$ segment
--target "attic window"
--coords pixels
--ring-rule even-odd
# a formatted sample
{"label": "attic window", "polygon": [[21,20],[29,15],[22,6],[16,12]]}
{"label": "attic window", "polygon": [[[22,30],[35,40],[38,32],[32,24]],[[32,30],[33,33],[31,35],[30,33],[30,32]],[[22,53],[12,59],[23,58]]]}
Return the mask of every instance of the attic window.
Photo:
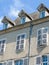
{"label": "attic window", "polygon": [[21,24],[24,24],[25,22],[25,17],[22,17],[21,20]]}
{"label": "attic window", "polygon": [[7,23],[3,23],[3,29],[7,29],[8,24]]}
{"label": "attic window", "polygon": [[40,14],[40,18],[46,17],[45,16],[45,11],[41,11]]}

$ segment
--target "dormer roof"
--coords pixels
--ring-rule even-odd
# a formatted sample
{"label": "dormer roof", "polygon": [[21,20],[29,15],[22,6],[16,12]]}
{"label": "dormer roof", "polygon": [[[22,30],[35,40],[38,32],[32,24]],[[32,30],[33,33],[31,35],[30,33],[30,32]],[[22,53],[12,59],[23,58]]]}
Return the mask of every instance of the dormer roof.
{"label": "dormer roof", "polygon": [[34,19],[23,10],[22,9],[18,15],[19,17],[23,17],[23,16],[27,17],[31,20],[32,20]]}
{"label": "dormer roof", "polygon": [[8,23],[12,25],[13,27],[14,25],[14,24],[12,20],[5,16],[4,15],[4,19],[3,17],[2,23]]}
{"label": "dormer roof", "polygon": [[37,7],[39,8],[37,8],[39,12],[44,11],[44,10],[48,12],[49,14],[49,9],[42,3]]}

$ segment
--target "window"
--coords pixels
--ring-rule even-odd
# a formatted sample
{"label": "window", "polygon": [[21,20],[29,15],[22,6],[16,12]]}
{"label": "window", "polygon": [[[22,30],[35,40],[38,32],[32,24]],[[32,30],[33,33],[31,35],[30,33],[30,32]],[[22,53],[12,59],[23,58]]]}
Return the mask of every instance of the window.
{"label": "window", "polygon": [[0,65],[2,65],[2,63],[0,63]]}
{"label": "window", "polygon": [[20,59],[22,60],[17,60],[15,63],[15,65],[28,65],[27,62],[28,64],[28,59]]}
{"label": "window", "polygon": [[13,60],[10,60],[0,63],[0,65],[14,65],[14,61]]}
{"label": "window", "polygon": [[45,11],[41,11],[40,14],[40,18],[46,17],[45,16]]}
{"label": "window", "polygon": [[37,35],[37,42],[39,46],[46,45],[48,42],[48,28],[46,27],[44,28],[42,28],[38,30]]}
{"label": "window", "polygon": [[36,58],[36,64],[39,65],[48,65],[49,63],[48,56],[46,55],[42,55],[44,56],[40,56]]}
{"label": "window", "polygon": [[25,17],[22,17],[21,19],[21,23],[24,24],[25,22]]}
{"label": "window", "polygon": [[25,45],[25,34],[20,34],[22,35],[18,35],[17,38],[16,50],[18,51],[19,50],[23,50]]}
{"label": "window", "polygon": [[3,29],[7,29],[8,24],[7,23],[3,23]]}
{"label": "window", "polygon": [[44,56],[42,56],[42,65],[47,65],[48,61],[48,59],[46,55]]}
{"label": "window", "polygon": [[4,50],[5,52],[6,40],[2,39],[4,40],[0,40],[0,54],[3,54]]}

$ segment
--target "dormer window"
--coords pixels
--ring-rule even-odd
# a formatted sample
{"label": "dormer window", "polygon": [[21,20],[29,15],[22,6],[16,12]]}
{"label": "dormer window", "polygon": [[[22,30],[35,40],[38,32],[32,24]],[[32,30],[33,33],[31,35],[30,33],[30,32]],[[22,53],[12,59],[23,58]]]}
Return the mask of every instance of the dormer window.
{"label": "dormer window", "polygon": [[46,17],[45,16],[45,11],[41,11],[40,14],[40,18]]}
{"label": "dormer window", "polygon": [[25,17],[22,17],[21,20],[21,24],[24,24],[25,22]]}
{"label": "dormer window", "polygon": [[3,29],[7,29],[8,25],[7,23],[3,23]]}

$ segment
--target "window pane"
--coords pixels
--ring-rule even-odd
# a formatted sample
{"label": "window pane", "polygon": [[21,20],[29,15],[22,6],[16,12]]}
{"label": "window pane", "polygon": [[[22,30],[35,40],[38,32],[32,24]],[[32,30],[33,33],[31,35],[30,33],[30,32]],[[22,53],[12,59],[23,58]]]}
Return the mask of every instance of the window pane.
{"label": "window pane", "polygon": [[47,34],[43,34],[43,38],[47,38]]}
{"label": "window pane", "polygon": [[17,40],[20,40],[20,36],[19,37],[18,35]]}
{"label": "window pane", "polygon": [[42,45],[42,40],[39,40],[38,43],[38,45]]}
{"label": "window pane", "polygon": [[20,60],[20,65],[23,65],[23,60]]}
{"label": "window pane", "polygon": [[40,18],[46,17],[45,16],[45,11],[41,11],[40,14]]}
{"label": "window pane", "polygon": [[28,65],[28,59],[24,59],[24,65]]}
{"label": "window pane", "polygon": [[38,37],[38,40],[43,38],[42,37],[40,34]]}
{"label": "window pane", "polygon": [[5,43],[5,40],[2,40],[2,43]]}
{"label": "window pane", "polygon": [[42,62],[46,62],[47,60],[47,56],[42,56]]}
{"label": "window pane", "polygon": [[25,37],[25,35],[21,35],[21,39],[24,39]]}
{"label": "window pane", "polygon": [[25,17],[23,17],[22,16],[21,21],[22,24],[25,23]]}
{"label": "window pane", "polygon": [[7,65],[12,65],[12,61],[7,61]]}
{"label": "window pane", "polygon": [[47,65],[47,63],[43,63],[43,65]]}
{"label": "window pane", "polygon": [[2,44],[2,48],[4,48],[4,44]]}
{"label": "window pane", "polygon": [[47,40],[45,39],[42,40],[43,43],[47,43]]}
{"label": "window pane", "polygon": [[36,64],[40,64],[41,62],[41,57],[37,57],[36,60]]}
{"label": "window pane", "polygon": [[47,33],[47,30],[49,29],[45,28],[43,29],[43,33]]}
{"label": "window pane", "polygon": [[0,63],[0,65],[2,65],[2,63]]}
{"label": "window pane", "polygon": [[16,60],[15,65],[19,65],[19,61],[17,61]]}
{"label": "window pane", "polygon": [[1,40],[0,43],[1,45]]}
{"label": "window pane", "polygon": [[24,44],[24,40],[21,40],[21,44]]}
{"label": "window pane", "polygon": [[19,45],[17,45],[16,47],[17,51],[19,49]]}
{"label": "window pane", "polygon": [[21,44],[20,43],[20,41],[17,41],[17,45]]}
{"label": "window pane", "polygon": [[23,49],[23,45],[20,45],[20,49]]}
{"label": "window pane", "polygon": [[38,33],[39,36],[41,34],[41,30],[39,30]]}

